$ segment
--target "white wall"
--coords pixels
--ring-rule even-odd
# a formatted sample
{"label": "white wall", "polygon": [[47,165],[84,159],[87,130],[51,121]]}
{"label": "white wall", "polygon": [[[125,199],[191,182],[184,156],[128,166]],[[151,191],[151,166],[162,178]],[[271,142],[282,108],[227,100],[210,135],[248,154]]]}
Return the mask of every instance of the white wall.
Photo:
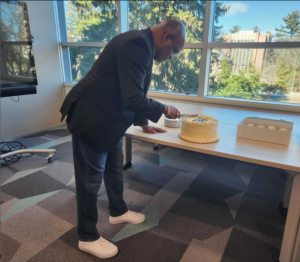
{"label": "white wall", "polygon": [[[31,32],[34,38],[33,48],[35,59],[36,69],[38,81],[37,94],[31,95],[20,96],[18,103],[14,102],[9,98],[1,98],[1,141],[11,138],[33,133],[43,130],[61,125],[59,110],[64,98],[63,83],[61,65],[59,57],[58,38],[57,40],[53,1],[24,1],[27,3]],[[17,96],[13,98],[17,101]]]}

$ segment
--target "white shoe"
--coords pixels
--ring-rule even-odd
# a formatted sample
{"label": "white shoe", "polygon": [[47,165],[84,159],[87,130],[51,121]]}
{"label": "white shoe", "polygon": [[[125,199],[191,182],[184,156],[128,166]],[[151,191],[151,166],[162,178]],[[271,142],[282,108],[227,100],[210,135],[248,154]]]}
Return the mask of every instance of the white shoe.
{"label": "white shoe", "polygon": [[90,242],[79,241],[79,242],[78,246],[80,250],[87,252],[97,257],[102,258],[109,258],[115,256],[118,252],[118,247],[113,244],[102,237],[101,236],[98,240]]}
{"label": "white shoe", "polygon": [[145,220],[145,215],[143,214],[131,211],[129,211],[124,214],[120,216],[117,217],[113,217],[109,216],[109,223],[112,224],[126,223],[137,224],[143,223]]}

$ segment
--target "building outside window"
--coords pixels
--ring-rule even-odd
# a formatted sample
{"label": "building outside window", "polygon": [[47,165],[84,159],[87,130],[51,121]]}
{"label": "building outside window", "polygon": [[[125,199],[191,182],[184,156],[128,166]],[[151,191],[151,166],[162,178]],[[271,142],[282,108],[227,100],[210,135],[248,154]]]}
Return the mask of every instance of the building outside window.
{"label": "building outside window", "polygon": [[[232,73],[238,74],[240,70],[244,70],[251,62],[259,73],[262,71],[263,62],[266,54],[266,49],[256,49],[248,48],[246,49],[233,49],[229,52],[225,50],[227,56],[229,56],[233,64]],[[270,37],[270,32],[262,34],[259,32],[255,32],[252,30],[247,30],[249,31],[243,30],[245,31],[240,31],[222,36],[224,42],[230,42],[234,43],[243,42],[256,42],[254,43],[263,42],[270,42],[271,38]]]}

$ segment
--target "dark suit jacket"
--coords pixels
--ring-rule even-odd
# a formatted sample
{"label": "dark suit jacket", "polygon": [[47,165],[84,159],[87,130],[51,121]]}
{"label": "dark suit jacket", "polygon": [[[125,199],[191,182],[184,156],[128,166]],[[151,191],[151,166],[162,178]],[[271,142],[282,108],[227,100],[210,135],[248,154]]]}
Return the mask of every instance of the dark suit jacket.
{"label": "dark suit jacket", "polygon": [[146,95],[151,81],[154,51],[154,40],[150,28],[139,31],[130,31],[118,35],[111,40],[105,47],[101,54],[85,77],[77,83],[67,95],[60,110],[62,117],[61,121],[68,115],[67,119],[68,129],[71,133],[79,137],[95,150],[99,152],[108,152],[114,147],[124,134],[129,126],[133,124],[138,125],[148,125],[148,119],[154,122],[158,121],[164,111],[164,105],[147,97]]}

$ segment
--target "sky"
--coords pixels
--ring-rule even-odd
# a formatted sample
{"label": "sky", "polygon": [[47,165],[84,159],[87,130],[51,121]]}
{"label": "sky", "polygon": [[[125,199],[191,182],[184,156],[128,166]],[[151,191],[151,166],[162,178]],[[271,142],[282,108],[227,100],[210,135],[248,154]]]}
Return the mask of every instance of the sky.
{"label": "sky", "polygon": [[275,31],[275,27],[280,28],[280,25],[284,25],[283,17],[285,17],[290,13],[297,10],[300,11],[300,1],[217,1],[222,2],[226,5],[231,5],[229,12],[223,17],[219,18],[219,23],[215,25],[223,25],[223,30],[225,34],[230,32],[227,30],[231,29],[235,25],[241,26],[241,30],[252,30],[255,25],[258,25],[261,33],[265,33],[267,31],[271,31],[274,35]]}

